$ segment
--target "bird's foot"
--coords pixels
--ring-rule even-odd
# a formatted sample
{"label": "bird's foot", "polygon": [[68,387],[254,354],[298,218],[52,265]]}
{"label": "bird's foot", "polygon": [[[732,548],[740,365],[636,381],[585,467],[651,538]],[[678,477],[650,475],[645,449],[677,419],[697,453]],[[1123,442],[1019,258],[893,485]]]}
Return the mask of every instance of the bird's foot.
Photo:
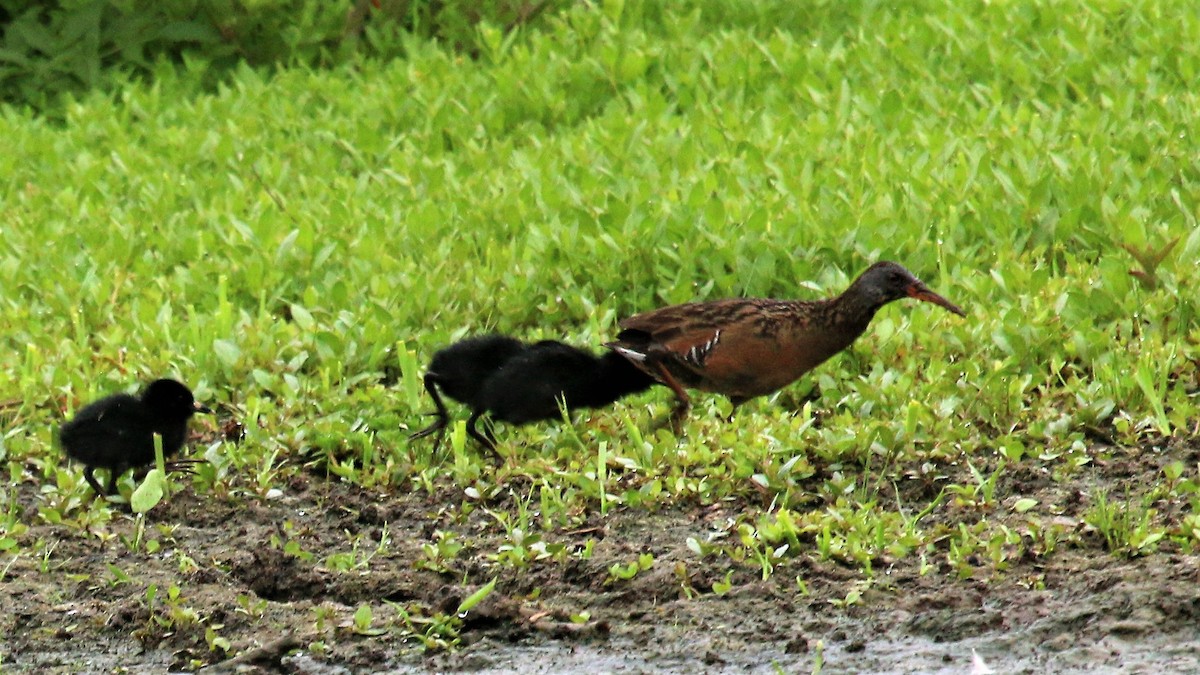
{"label": "bird's foot", "polygon": [[666,428],[670,430],[677,437],[682,435],[683,427],[683,423],[690,410],[690,405],[685,406],[676,406],[666,418],[660,419],[655,422],[650,426],[653,431]]}
{"label": "bird's foot", "polygon": [[169,473],[179,473],[192,475],[196,475],[195,469],[197,465],[207,463],[208,460],[191,458],[187,458],[169,461],[164,463],[165,470]]}
{"label": "bird's foot", "polygon": [[416,440],[427,437],[435,433],[440,433],[445,429],[446,425],[443,421],[439,421],[423,429],[410,434],[408,438],[410,440]]}
{"label": "bird's foot", "polygon": [[673,431],[678,435],[682,430],[683,421],[690,412],[690,403],[681,403],[674,408],[669,418],[669,422]]}

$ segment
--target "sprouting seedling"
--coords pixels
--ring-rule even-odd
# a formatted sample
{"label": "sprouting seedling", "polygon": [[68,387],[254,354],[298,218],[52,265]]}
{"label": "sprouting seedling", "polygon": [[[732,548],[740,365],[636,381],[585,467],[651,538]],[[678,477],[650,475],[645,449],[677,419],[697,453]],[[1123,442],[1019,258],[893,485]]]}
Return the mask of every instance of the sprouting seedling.
{"label": "sprouting seedling", "polygon": [[1157,251],[1148,244],[1142,251],[1130,244],[1121,244],[1122,248],[1128,252],[1137,262],[1141,269],[1130,269],[1129,274],[1137,279],[1147,290],[1155,290],[1158,286],[1157,269],[1181,239],[1177,236]]}

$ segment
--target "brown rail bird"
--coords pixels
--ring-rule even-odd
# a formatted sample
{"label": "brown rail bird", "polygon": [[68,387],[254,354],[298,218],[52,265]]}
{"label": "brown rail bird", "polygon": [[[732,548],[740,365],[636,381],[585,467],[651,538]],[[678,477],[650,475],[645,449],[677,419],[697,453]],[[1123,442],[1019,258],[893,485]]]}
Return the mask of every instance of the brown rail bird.
{"label": "brown rail bird", "polygon": [[825,300],[807,301],[746,298],[689,303],[645,312],[620,321],[617,340],[606,344],[659,382],[671,388],[678,399],[670,420],[676,428],[691,407],[686,387],[727,395],[735,408],[746,400],[776,392],[851,344],[864,332],[878,309],[895,300],[908,297],[936,304],[963,317],[963,310],[931,290],[902,266],[893,262],[877,262],[860,275],[842,294]]}

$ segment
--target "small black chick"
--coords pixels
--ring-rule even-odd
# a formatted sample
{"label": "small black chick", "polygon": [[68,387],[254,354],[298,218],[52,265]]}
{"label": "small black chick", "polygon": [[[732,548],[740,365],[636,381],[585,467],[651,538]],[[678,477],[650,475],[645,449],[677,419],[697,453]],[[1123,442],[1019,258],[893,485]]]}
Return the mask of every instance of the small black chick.
{"label": "small black chick", "polygon": [[513,357],[484,382],[467,424],[468,433],[487,448],[495,452],[494,438],[477,432],[475,424],[482,415],[516,425],[560,417],[560,402],[568,411],[606,406],[624,396],[648,389],[656,381],[631,364],[626,358],[615,352],[609,352],[598,358],[587,351],[556,341],[542,341]]}
{"label": "small black chick", "polygon": [[439,389],[449,397],[474,409],[478,408],[478,398],[485,381],[512,358],[528,349],[528,345],[517,339],[501,335],[492,334],[465,339],[443,348],[434,354],[424,379],[425,387],[433,399],[437,410],[430,414],[438,418],[431,425],[410,435],[410,440],[436,434],[434,452],[440,446],[449,418],[448,412],[439,394]]}
{"label": "small black chick", "polygon": [[[59,436],[63,449],[68,456],[85,465],[83,474],[90,486],[100,495],[115,495],[117,478],[130,468],[148,465],[155,460],[153,432],[161,434],[164,457],[174,456],[180,449],[186,438],[188,420],[196,412],[212,413],[210,409],[195,402],[191,390],[176,380],[160,379],[151,383],[138,398],[127,394],[117,394],[99,400],[80,409],[74,419],[62,425]],[[95,468],[109,469],[108,490],[103,490],[93,474]],[[180,460],[169,465],[171,470],[185,469],[190,460]]]}

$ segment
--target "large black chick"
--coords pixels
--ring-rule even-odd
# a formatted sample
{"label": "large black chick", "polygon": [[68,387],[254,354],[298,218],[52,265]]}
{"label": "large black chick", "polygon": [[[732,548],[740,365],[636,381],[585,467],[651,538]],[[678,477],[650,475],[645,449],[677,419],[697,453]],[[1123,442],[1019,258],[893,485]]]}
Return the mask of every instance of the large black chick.
{"label": "large black chick", "polygon": [[449,420],[449,414],[439,394],[439,390],[447,396],[466,405],[474,410],[478,407],[479,395],[486,380],[512,358],[526,350],[529,346],[520,340],[502,335],[491,334],[464,339],[435,352],[424,378],[424,383],[436,406],[436,411],[430,414],[437,418],[431,425],[410,435],[410,441],[435,434],[434,452],[439,447]]}
{"label": "large black chick", "polygon": [[561,417],[560,405],[569,412],[579,409],[604,407],[625,396],[648,389],[656,381],[617,352],[609,352],[600,357],[581,349],[556,341],[541,341],[509,360],[484,383],[467,424],[468,433],[487,448],[495,451],[495,444],[489,429],[486,436],[476,429],[475,424],[485,414],[492,420],[498,420],[517,425]]}

